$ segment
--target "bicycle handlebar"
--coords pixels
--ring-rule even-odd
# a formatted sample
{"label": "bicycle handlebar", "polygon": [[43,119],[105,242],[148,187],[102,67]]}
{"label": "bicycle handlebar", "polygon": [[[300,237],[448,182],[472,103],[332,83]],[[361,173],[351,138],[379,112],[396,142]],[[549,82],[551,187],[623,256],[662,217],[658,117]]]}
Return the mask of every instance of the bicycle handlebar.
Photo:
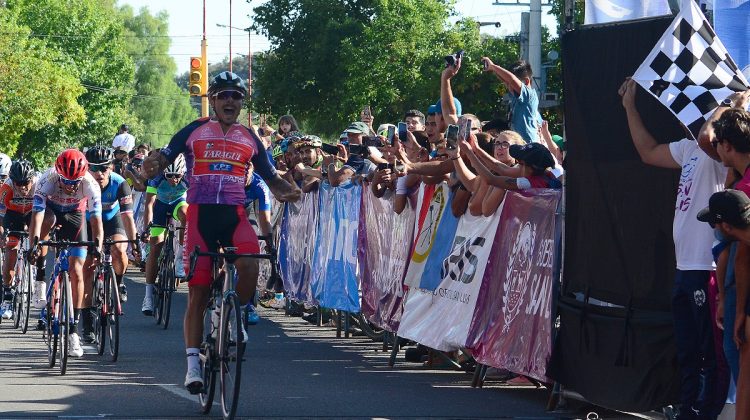
{"label": "bicycle handlebar", "polygon": [[65,240],[59,241],[43,240],[38,242],[38,246],[47,246],[55,248],[67,248],[72,247],[95,246],[98,244],[94,241],[69,241]]}
{"label": "bicycle handlebar", "polygon": [[195,246],[194,251],[190,255],[190,266],[189,271],[185,279],[189,281],[192,277],[194,273],[197,258],[206,256],[216,258],[230,258],[234,259],[243,258],[251,258],[272,260],[275,256],[272,254],[237,254],[230,252],[200,252],[199,246]]}
{"label": "bicycle handlebar", "polygon": [[29,237],[29,233],[25,231],[6,231],[5,234],[7,236],[15,236],[20,238],[24,238]]}

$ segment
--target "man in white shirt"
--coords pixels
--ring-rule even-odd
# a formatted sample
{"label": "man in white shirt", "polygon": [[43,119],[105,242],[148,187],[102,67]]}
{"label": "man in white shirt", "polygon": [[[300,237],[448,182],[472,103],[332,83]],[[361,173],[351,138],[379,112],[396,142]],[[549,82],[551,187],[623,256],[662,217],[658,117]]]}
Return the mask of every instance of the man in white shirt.
{"label": "man in white shirt", "polygon": [[130,152],[134,148],[135,144],[135,137],[128,132],[130,128],[125,124],[121,124],[118,134],[114,137],[112,145],[113,148],[118,148],[126,152]]}
{"label": "man in white shirt", "polygon": [[708,302],[708,284],[715,268],[711,252],[711,247],[714,239],[713,230],[706,224],[698,221],[697,216],[713,194],[723,190],[727,172],[711,146],[687,139],[660,145],[645,127],[635,104],[636,83],[628,77],[619,90],[626,113],[633,142],[643,162],[657,167],[681,169],[673,226],[676,260],[676,276],[673,289],[672,306],[677,356],[681,379],[680,419],[715,419],[723,407],[726,394],[719,398],[717,390],[717,356],[714,350],[712,319]]}

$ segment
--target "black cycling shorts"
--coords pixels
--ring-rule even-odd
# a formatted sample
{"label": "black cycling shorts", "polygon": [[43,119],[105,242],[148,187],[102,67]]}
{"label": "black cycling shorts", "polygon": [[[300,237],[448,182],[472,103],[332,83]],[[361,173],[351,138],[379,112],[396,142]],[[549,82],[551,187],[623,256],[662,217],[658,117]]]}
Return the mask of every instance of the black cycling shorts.
{"label": "black cycling shorts", "polygon": [[[103,238],[109,238],[116,234],[127,236],[123,221],[120,213],[118,212],[112,219],[108,220],[102,220],[103,228]],[[90,223],[87,223],[87,234],[90,239],[94,237],[92,232]]]}

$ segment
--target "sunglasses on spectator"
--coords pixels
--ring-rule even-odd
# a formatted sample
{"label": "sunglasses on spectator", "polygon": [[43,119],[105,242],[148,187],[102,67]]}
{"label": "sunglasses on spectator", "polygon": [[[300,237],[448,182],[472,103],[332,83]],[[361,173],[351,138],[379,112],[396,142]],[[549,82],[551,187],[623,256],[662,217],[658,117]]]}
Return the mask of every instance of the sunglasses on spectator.
{"label": "sunglasses on spectator", "polygon": [[74,180],[70,180],[60,175],[59,178],[62,183],[69,186],[77,186],[81,181],[81,179]]}
{"label": "sunglasses on spectator", "polygon": [[182,177],[182,175],[180,174],[170,173],[172,174],[165,174],[165,177],[168,179],[178,179]]}
{"label": "sunglasses on spectator", "polygon": [[244,96],[243,94],[237,91],[223,91],[214,95],[214,97],[220,100],[227,100],[231,98],[231,99],[236,100],[241,100],[245,97]]}
{"label": "sunglasses on spectator", "polygon": [[510,143],[506,141],[502,141],[500,142],[494,142],[494,145],[503,149],[505,149],[509,148],[510,144]]}
{"label": "sunglasses on spectator", "polygon": [[29,180],[25,181],[17,182],[15,181],[13,182],[16,187],[25,187],[27,186],[32,182]]}
{"label": "sunglasses on spectator", "polygon": [[107,164],[90,164],[89,166],[89,170],[93,172],[105,172],[109,169],[109,165]]}

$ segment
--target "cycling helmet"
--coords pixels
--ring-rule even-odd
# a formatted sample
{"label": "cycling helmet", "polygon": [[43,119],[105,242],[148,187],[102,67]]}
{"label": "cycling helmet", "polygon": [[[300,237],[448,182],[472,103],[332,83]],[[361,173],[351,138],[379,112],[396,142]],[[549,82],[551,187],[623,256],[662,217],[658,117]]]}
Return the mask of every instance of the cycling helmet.
{"label": "cycling helmet", "polygon": [[1,153],[0,154],[0,176],[6,176],[10,173],[9,172],[12,162],[9,156],[5,154]]}
{"label": "cycling helmet", "polygon": [[307,147],[320,148],[322,145],[322,140],[318,136],[310,135],[306,135],[302,137],[297,142],[293,143],[294,149],[299,149],[303,147]]}
{"label": "cycling helmet", "polygon": [[30,181],[34,177],[35,173],[34,169],[30,161],[24,160],[18,160],[12,163],[9,174],[9,178],[14,182],[21,183]]}
{"label": "cycling helmet", "polygon": [[176,158],[173,163],[172,163],[164,170],[164,174],[176,174],[183,175],[186,171],[185,159],[183,155],[179,154]]}
{"label": "cycling helmet", "polygon": [[58,174],[64,178],[70,180],[77,180],[84,177],[88,169],[88,163],[83,153],[76,149],[67,149],[58,156],[55,163],[55,168]]}
{"label": "cycling helmet", "polygon": [[105,165],[111,163],[113,159],[113,150],[107,146],[98,145],[88,149],[85,154],[86,159],[89,164]]}
{"label": "cycling helmet", "polygon": [[242,92],[245,96],[247,93],[247,88],[244,80],[234,73],[227,71],[223,71],[213,78],[208,89],[208,97],[222,90],[236,90]]}

